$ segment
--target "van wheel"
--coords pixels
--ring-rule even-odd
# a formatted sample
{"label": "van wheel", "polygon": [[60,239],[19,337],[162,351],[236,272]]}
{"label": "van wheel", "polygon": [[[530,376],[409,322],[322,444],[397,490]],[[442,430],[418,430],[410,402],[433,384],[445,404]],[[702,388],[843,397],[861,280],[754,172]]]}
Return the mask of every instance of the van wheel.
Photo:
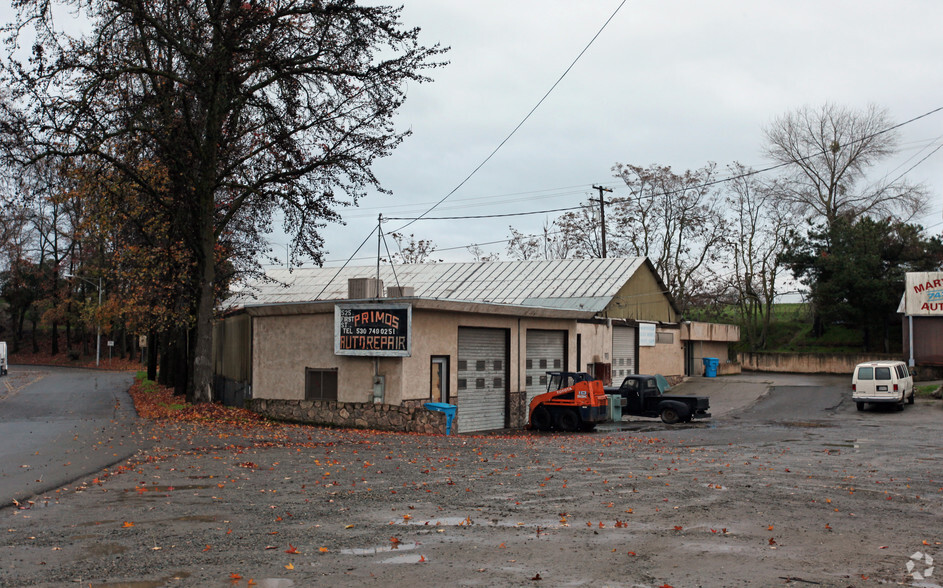
{"label": "van wheel", "polygon": [[865,403],[863,402],[856,402],[856,405],[857,411],[864,411],[865,405]]}
{"label": "van wheel", "polygon": [[908,398],[907,402],[912,405],[913,404],[915,403],[915,393],[913,392],[911,392],[911,394]]}
{"label": "van wheel", "polygon": [[904,402],[902,399],[900,402],[895,405],[895,410],[899,412],[904,410]]}

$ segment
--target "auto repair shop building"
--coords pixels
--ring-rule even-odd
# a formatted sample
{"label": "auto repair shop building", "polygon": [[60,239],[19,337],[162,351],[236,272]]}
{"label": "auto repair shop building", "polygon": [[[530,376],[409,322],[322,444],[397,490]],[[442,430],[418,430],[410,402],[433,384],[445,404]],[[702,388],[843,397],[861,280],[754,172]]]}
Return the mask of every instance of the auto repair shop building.
{"label": "auto repair shop building", "polygon": [[598,259],[416,264],[380,267],[372,267],[276,269],[253,288],[254,296],[235,301],[214,332],[214,362],[217,396],[252,398],[252,408],[272,413],[279,401],[290,401],[303,420],[323,424],[423,431],[412,420],[421,416],[423,402],[446,402],[458,406],[453,430],[464,433],[524,426],[529,399],[546,390],[547,371],[588,371],[608,383],[633,373],[659,373],[679,379],[685,373],[685,350],[677,307],[647,258]]}

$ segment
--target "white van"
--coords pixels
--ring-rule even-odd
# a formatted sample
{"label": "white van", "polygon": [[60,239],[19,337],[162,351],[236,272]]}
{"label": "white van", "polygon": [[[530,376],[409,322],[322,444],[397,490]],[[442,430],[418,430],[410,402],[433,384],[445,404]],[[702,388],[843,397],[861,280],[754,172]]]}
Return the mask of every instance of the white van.
{"label": "white van", "polygon": [[6,342],[0,341],[0,376],[6,375],[8,372],[8,367],[7,346]]}
{"label": "white van", "polygon": [[904,401],[910,404],[914,404],[914,386],[912,376],[906,364],[901,361],[876,361],[858,364],[855,369],[852,382],[853,398],[859,411],[864,410],[866,403],[877,404],[882,403],[886,404],[893,403],[898,410],[903,410]]}

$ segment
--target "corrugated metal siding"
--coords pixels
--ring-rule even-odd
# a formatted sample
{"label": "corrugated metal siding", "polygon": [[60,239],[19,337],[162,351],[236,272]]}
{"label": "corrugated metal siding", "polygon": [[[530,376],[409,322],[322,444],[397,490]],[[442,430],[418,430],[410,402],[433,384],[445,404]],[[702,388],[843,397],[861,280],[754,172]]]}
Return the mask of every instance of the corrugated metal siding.
{"label": "corrugated metal siding", "polygon": [[457,413],[459,432],[466,433],[470,432],[500,429],[506,427],[507,369],[507,335],[504,329],[458,328],[458,368]]}
{"label": "corrugated metal siding", "polygon": [[[395,266],[395,271],[389,266],[380,267],[379,278],[388,286],[412,286],[417,297],[457,301],[486,302],[524,306],[526,301],[533,305],[544,299],[549,307],[594,310],[602,310],[608,302],[644,263],[644,258],[616,258],[610,259],[554,260],[464,263],[408,264]],[[251,290],[231,304],[235,307],[254,305],[346,299],[348,279],[378,277],[375,267],[322,268],[271,269],[267,273],[268,280],[253,284]]]}
{"label": "corrugated metal siding", "polygon": [[224,319],[214,324],[214,351],[213,355],[214,375],[224,377],[234,381],[243,382],[249,382],[251,378],[251,317],[241,314]]}
{"label": "corrugated metal siding", "polygon": [[612,376],[614,385],[619,385],[626,376],[636,373],[636,359],[635,355],[636,343],[636,328],[631,327],[613,326],[612,358]]}
{"label": "corrugated metal siding", "polygon": [[527,404],[528,410],[532,399],[537,395],[547,391],[546,371],[561,371],[565,369],[565,351],[566,331],[527,330],[526,337],[526,378]]}

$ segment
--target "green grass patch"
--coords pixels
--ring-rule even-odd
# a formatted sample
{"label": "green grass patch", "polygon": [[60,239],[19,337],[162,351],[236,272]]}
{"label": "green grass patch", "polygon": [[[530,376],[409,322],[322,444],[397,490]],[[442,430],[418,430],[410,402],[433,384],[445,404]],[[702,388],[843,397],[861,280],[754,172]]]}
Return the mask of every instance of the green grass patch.
{"label": "green grass patch", "polygon": [[919,397],[928,398],[933,397],[934,393],[940,388],[937,384],[926,384],[924,385],[915,385],[914,390],[916,396]]}

